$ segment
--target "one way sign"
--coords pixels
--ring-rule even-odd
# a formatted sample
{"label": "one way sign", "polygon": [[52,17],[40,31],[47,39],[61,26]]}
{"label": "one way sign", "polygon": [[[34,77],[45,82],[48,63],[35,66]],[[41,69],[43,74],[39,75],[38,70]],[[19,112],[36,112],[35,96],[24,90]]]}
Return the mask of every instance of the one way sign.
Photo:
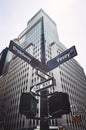
{"label": "one way sign", "polygon": [[34,93],[36,93],[44,90],[45,89],[46,89],[55,85],[55,79],[52,77],[50,77],[50,78],[44,81],[42,81],[42,82],[37,84],[30,87],[30,91]]}
{"label": "one way sign", "polygon": [[70,48],[65,51],[54,58],[48,61],[47,63],[48,71],[50,71],[54,69],[60,65],[61,64],[67,61],[77,55],[77,53],[75,47],[76,46],[74,46]]}

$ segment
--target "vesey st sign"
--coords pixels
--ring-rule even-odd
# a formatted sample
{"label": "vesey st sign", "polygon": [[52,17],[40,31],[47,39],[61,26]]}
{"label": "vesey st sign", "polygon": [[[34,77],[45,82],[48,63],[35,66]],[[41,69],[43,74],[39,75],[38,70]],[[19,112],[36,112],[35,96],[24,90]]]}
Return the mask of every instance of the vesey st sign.
{"label": "vesey st sign", "polygon": [[76,49],[74,45],[73,47],[70,48],[65,51],[54,58],[48,61],[47,63],[48,71],[50,71],[54,69],[60,65],[61,64],[67,61],[77,55]]}

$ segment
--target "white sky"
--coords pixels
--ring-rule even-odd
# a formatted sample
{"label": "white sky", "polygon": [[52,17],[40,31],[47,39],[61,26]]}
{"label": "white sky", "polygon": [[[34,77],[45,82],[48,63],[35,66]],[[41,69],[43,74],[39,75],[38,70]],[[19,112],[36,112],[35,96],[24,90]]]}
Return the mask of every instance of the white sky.
{"label": "white sky", "polygon": [[26,28],[27,24],[27,23],[30,19],[33,16],[42,8],[55,22],[57,24],[57,28],[59,36],[60,41],[68,48],[72,46],[73,45],[75,45],[77,50],[78,54],[75,58],[81,65],[84,69],[86,75],[86,58],[85,60],[86,52],[86,0],[0,0],[0,52],[6,47],[9,45],[10,40],[14,39],[15,38]]}

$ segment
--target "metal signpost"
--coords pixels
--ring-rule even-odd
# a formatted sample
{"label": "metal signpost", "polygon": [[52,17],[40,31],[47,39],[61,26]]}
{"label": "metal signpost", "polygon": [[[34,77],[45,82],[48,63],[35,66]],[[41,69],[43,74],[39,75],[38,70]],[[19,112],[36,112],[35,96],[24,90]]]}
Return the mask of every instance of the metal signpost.
{"label": "metal signpost", "polygon": [[[45,117],[48,117],[48,110],[47,103],[48,105],[47,101],[48,103],[47,98],[47,93],[48,93],[47,89],[45,90],[40,92],[41,96],[42,95],[40,99],[40,117],[45,119]],[[45,43],[44,30],[44,20],[42,16],[41,23],[41,62],[45,67],[46,63],[45,50]],[[43,129],[48,130],[49,130],[49,127],[48,120],[40,120],[40,130],[45,130]]]}

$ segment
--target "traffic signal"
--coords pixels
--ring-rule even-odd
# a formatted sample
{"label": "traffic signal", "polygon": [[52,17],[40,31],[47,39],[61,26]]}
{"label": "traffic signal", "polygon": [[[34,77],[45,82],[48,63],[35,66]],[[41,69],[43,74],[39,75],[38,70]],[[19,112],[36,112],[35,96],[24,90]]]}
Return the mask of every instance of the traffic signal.
{"label": "traffic signal", "polygon": [[81,115],[77,115],[78,121],[79,123],[81,120]]}
{"label": "traffic signal", "polygon": [[77,123],[81,121],[81,115],[77,114],[78,115],[73,115],[73,122],[76,122]]}
{"label": "traffic signal", "polygon": [[59,117],[65,114],[69,114],[71,110],[70,109],[69,97],[67,93],[60,92],[56,92],[55,94],[51,96],[48,100],[49,106],[49,114],[54,117]]}
{"label": "traffic signal", "polygon": [[35,116],[37,112],[37,105],[38,101],[32,94],[28,93],[22,93],[20,99],[19,112],[24,115],[28,118],[32,118],[35,117]]}
{"label": "traffic signal", "polygon": [[0,77],[2,75],[4,67],[5,59],[6,61],[7,51],[9,50],[5,49],[0,53]]}
{"label": "traffic signal", "polygon": [[59,126],[59,130],[63,130],[63,126]]}
{"label": "traffic signal", "polygon": [[11,61],[13,54],[7,49],[9,48],[5,48],[0,54],[0,77],[3,73],[4,74],[7,72],[9,63]]}

